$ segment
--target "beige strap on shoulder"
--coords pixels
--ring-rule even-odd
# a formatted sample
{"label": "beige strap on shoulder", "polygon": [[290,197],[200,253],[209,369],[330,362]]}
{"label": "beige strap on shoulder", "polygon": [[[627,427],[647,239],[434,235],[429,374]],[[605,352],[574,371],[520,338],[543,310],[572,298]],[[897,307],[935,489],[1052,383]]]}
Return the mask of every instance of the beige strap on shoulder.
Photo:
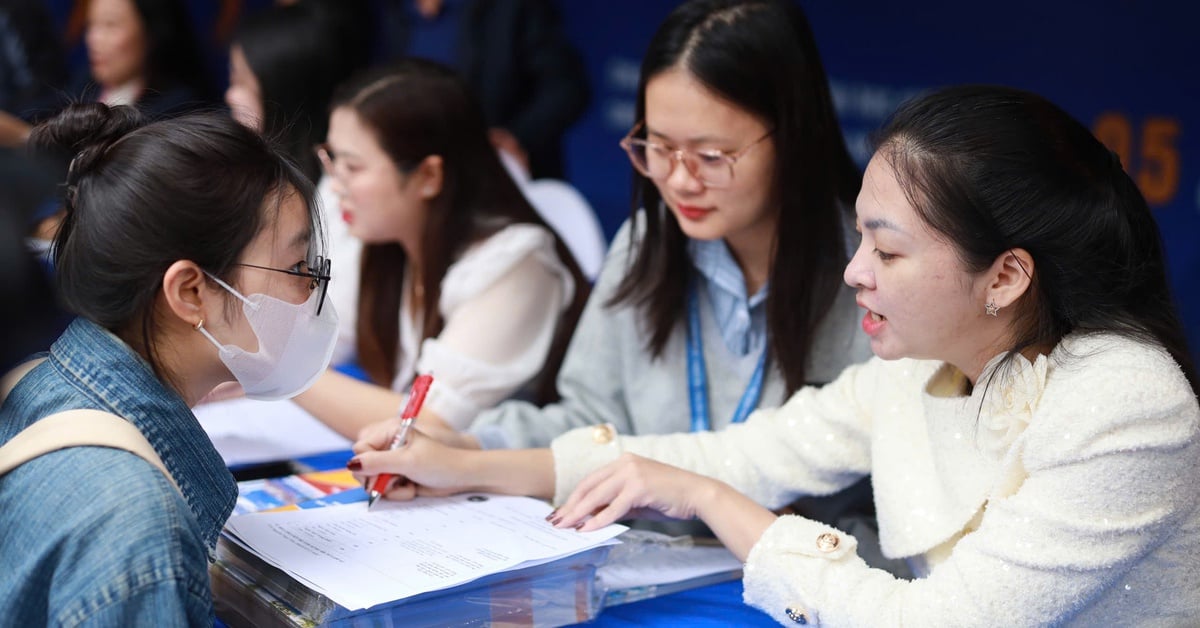
{"label": "beige strap on shoulder", "polygon": [[179,487],[151,445],[134,425],[119,416],[98,410],[78,409],[53,414],[35,422],[15,436],[0,448],[0,477],[23,463],[50,452],[77,446],[99,446],[125,450],[141,457],[160,470],[178,491]]}
{"label": "beige strap on shoulder", "polygon": [[[0,477],[22,464],[50,452],[77,446],[99,446],[125,450],[141,457],[161,471],[178,492],[179,487],[151,445],[132,423],[114,414],[94,409],[78,409],[55,413],[33,423],[0,447]],[[20,379],[42,360],[36,360],[24,364],[6,374],[0,382],[0,404]]]}

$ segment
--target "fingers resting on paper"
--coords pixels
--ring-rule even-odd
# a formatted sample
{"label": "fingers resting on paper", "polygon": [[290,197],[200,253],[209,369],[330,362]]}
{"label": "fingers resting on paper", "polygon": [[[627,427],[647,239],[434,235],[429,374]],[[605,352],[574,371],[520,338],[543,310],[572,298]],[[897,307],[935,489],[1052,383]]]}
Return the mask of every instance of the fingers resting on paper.
{"label": "fingers resting on paper", "polygon": [[689,519],[697,516],[700,500],[710,493],[714,480],[665,464],[631,454],[624,454],[615,461],[598,469],[581,481],[564,504],[558,508],[552,521],[556,527],[565,528],[577,527],[580,531],[592,531],[626,517],[631,513],[641,516],[647,509],[675,519]]}

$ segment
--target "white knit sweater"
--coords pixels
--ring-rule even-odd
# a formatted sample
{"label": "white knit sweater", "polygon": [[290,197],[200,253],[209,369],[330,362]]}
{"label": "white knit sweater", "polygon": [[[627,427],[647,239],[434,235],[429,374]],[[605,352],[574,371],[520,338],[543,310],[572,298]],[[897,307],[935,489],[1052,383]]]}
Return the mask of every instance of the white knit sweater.
{"label": "white knit sweater", "polygon": [[991,362],[971,395],[965,395],[963,374],[943,363],[909,360],[871,362],[850,368],[825,389],[802,389],[781,408],[757,412],[746,424],[715,433],[611,438],[600,428],[576,430],[553,442],[560,502],[586,473],[627,450],[719,478],[765,505],[774,507],[803,494],[832,492],[868,472],[873,474],[882,548],[889,557],[907,559],[923,577],[909,582],[868,567],[854,554],[856,540],[826,526],[794,516],[779,517],[754,546],[745,565],[745,600],[785,623],[837,626],[986,626],[1077,625],[1200,626],[1200,407],[1180,369],[1162,349],[1109,335],[1069,336],[1051,354],[1032,363],[1020,357],[1005,369]]}

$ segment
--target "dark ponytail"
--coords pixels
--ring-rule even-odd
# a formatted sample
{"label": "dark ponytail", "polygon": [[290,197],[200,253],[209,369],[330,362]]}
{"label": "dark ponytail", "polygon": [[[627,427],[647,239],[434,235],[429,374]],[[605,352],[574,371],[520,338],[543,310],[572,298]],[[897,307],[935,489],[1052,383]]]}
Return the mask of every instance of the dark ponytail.
{"label": "dark ponytail", "polygon": [[100,103],[81,103],[68,108],[52,120],[35,128],[28,139],[28,149],[32,155],[47,162],[61,165],[66,177],[62,187],[62,206],[67,211],[55,238],[54,250],[61,250],[63,243],[74,231],[74,209],[77,186],[81,174],[90,170],[110,146],[120,138],[144,124],[145,120],[139,110],[131,106],[110,107]]}

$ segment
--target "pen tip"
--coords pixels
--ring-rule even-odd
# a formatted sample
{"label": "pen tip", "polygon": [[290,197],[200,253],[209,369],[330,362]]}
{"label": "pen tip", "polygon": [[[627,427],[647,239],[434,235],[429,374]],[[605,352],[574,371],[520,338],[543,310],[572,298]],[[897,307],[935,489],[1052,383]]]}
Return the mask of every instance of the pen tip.
{"label": "pen tip", "polygon": [[375,491],[371,491],[368,498],[368,509],[370,509],[374,504],[381,497],[381,493]]}

